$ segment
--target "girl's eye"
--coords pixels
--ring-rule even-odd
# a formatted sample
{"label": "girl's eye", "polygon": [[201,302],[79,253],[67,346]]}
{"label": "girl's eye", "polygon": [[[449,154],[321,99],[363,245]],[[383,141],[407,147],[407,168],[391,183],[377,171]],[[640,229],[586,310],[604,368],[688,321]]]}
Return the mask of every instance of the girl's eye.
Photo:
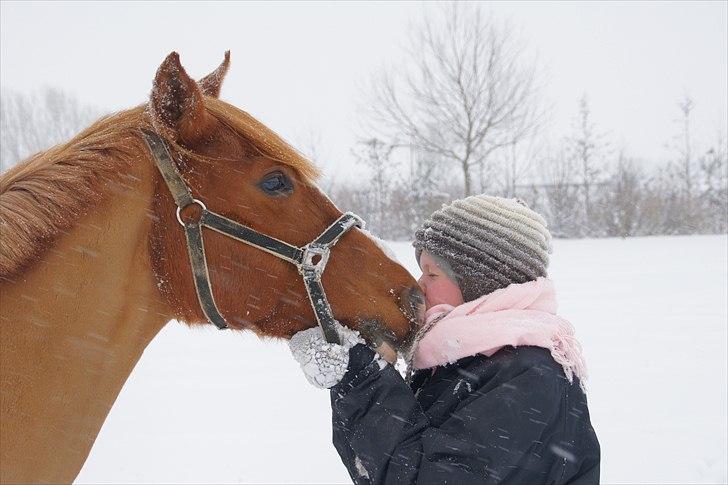
{"label": "girl's eye", "polygon": [[427,275],[432,278],[439,276],[437,274],[431,273]]}
{"label": "girl's eye", "polygon": [[282,196],[289,195],[293,190],[293,185],[289,178],[279,170],[266,175],[258,184],[261,189],[268,195],[273,196]]}

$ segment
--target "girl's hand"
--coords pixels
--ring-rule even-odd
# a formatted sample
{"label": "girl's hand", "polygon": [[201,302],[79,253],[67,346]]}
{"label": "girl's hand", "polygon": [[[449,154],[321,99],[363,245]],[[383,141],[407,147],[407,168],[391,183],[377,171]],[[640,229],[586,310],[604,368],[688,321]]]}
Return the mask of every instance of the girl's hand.
{"label": "girl's hand", "polygon": [[349,350],[359,343],[366,343],[357,332],[341,325],[337,321],[336,326],[342,344],[327,343],[322,331],[318,326],[296,333],[288,343],[294,358],[300,365],[308,381],[317,388],[331,388],[340,382],[347,370],[349,359]]}

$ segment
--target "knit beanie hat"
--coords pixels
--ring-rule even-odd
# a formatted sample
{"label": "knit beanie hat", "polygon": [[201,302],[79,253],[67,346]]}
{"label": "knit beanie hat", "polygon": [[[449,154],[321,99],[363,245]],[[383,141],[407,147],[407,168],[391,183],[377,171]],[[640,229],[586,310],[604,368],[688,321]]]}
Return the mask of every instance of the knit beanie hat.
{"label": "knit beanie hat", "polygon": [[542,217],[531,209],[521,200],[482,195],[475,195],[446,204],[430,216],[416,232],[414,245],[418,262],[423,249],[445,261],[456,276],[465,301],[471,301],[514,283],[523,283],[547,276],[547,271],[551,249],[551,236]]}

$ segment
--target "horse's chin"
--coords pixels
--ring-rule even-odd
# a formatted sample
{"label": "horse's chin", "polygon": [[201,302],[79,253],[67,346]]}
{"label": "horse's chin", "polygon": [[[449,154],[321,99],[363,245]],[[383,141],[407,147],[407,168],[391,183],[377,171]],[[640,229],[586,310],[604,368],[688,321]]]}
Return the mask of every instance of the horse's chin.
{"label": "horse's chin", "polygon": [[413,339],[417,327],[413,321],[408,331],[403,337],[398,338],[394,332],[385,326],[377,319],[360,319],[358,329],[361,335],[371,347],[377,349],[381,348],[394,353],[399,353],[406,355],[410,351]]}

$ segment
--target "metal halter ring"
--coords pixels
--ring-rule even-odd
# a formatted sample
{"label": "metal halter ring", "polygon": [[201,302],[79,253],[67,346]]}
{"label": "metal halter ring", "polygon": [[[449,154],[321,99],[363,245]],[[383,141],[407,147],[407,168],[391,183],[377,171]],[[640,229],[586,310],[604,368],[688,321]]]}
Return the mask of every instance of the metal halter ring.
{"label": "metal halter ring", "polygon": [[191,203],[187,205],[182,208],[178,206],[176,210],[176,217],[178,221],[183,227],[187,225],[182,221],[181,216],[181,210],[184,208],[185,209],[190,206],[194,204],[196,204],[200,206],[203,210],[207,210],[206,206],[201,200],[193,198]]}

